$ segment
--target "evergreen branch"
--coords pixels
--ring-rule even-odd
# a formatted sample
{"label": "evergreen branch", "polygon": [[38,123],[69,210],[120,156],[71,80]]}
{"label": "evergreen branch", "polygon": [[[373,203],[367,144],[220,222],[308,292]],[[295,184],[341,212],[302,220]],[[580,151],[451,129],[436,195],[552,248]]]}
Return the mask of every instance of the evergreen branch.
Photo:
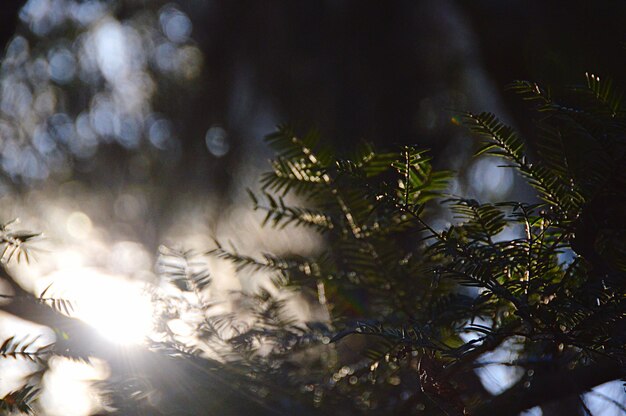
{"label": "evergreen branch", "polygon": [[528,163],[524,150],[524,144],[515,131],[502,123],[492,113],[482,113],[478,114],[466,113],[465,116],[468,121],[471,130],[485,140],[485,144],[479,149],[476,155],[480,155],[485,153],[507,159],[514,163],[513,167],[517,170],[527,179],[529,184],[535,188],[543,199],[564,218],[577,214],[582,202],[578,196],[568,187],[561,182],[558,176],[554,175],[547,169],[539,163],[535,165]]}
{"label": "evergreen branch", "polygon": [[453,199],[445,200],[452,202],[452,211],[460,216],[460,218],[467,220],[462,225],[465,230],[469,233],[468,236],[471,240],[484,241],[493,247],[494,243],[492,238],[503,230],[507,224],[504,214],[498,207],[490,204],[479,204],[476,200],[462,199]]}
{"label": "evergreen branch", "polygon": [[164,246],[159,246],[159,257],[157,265],[159,274],[166,277],[181,290],[194,290],[199,293],[210,286],[212,282],[212,278],[210,273],[202,263],[191,261],[195,254],[191,251],[180,251]]}
{"label": "evergreen branch", "polygon": [[28,244],[34,240],[41,236],[41,234],[23,230],[17,231],[12,231],[11,226],[18,220],[14,220],[0,226],[0,250],[2,250],[0,254],[0,260],[4,263],[8,263],[15,257],[19,263],[24,256],[24,260],[28,263],[30,260],[29,248]]}
{"label": "evergreen branch", "polygon": [[275,197],[266,192],[262,194],[269,205],[261,205],[255,195],[250,191],[248,192],[254,203],[253,209],[258,210],[266,211],[266,215],[261,225],[271,222],[272,226],[281,229],[291,224],[298,226],[305,226],[312,227],[322,233],[334,228],[332,218],[328,215],[321,211],[306,208],[287,206],[282,196]]}
{"label": "evergreen branch", "polygon": [[538,83],[522,80],[516,80],[507,87],[523,97],[521,98],[526,101],[537,102],[539,111],[546,111],[558,109],[560,107],[555,105],[552,97],[551,90],[542,88]]}
{"label": "evergreen branch", "polygon": [[0,410],[12,413],[16,411],[28,414],[34,414],[32,407],[32,402],[40,391],[34,385],[25,385],[19,389],[9,393],[0,399]]}
{"label": "evergreen branch", "polygon": [[[46,305],[51,308],[57,312],[66,314],[67,315],[71,315],[74,310],[73,302],[70,300],[62,298],[44,297],[43,292],[38,299],[37,297],[36,301],[42,304]],[[16,295],[12,295],[0,294],[0,299],[5,299],[14,301],[18,302],[27,301],[31,300],[30,296]]]}
{"label": "evergreen branch", "polygon": [[238,271],[245,269],[249,269],[253,271],[270,271],[283,273],[293,269],[305,271],[308,274],[314,274],[318,267],[315,262],[302,258],[285,259],[267,253],[262,255],[262,260],[249,256],[241,254],[235,249],[229,250],[225,249],[220,243],[216,241],[217,247],[206,254],[230,261],[235,265]]}
{"label": "evergreen branch", "polygon": [[601,80],[600,77],[590,73],[586,73],[587,87],[597,100],[606,110],[612,119],[623,113],[621,102],[622,102],[623,93],[614,92],[612,80]]}
{"label": "evergreen branch", "polygon": [[42,362],[49,356],[52,344],[38,347],[34,351],[32,348],[38,338],[38,337],[29,340],[28,338],[21,339],[17,339],[13,336],[5,340],[0,347],[0,357],[5,358],[23,358],[33,362]]}

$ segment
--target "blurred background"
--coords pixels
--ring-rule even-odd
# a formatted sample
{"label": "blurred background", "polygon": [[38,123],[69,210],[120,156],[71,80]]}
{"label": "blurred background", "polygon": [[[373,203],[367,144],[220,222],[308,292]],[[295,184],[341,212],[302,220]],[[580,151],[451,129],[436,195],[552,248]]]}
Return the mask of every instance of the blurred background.
{"label": "blurred background", "polygon": [[[493,111],[522,132],[532,145],[532,121],[527,117],[526,104],[505,89],[511,80],[526,79],[549,85],[581,84],[586,71],[613,78],[623,86],[626,2],[609,0],[590,2],[519,0],[306,1],[146,0],[4,0],[0,5],[0,216],[2,223],[19,217],[23,228],[44,232],[45,238],[37,244],[34,263],[10,267],[24,287],[38,295],[52,282],[55,295],[78,299],[78,315],[106,332],[132,315],[138,317],[126,334],[110,333],[112,338],[133,343],[133,335],[144,334],[149,306],[141,309],[141,297],[124,299],[118,293],[133,293],[144,282],[155,283],[155,265],[161,244],[204,252],[213,247],[212,237],[234,240],[242,251],[313,251],[316,241],[312,236],[260,230],[244,191],[255,184],[270,155],[262,139],[280,123],[294,124],[300,132],[318,128],[323,139],[344,153],[363,140],[389,150],[408,143],[431,149],[437,165],[461,172],[450,192],[487,201],[533,197],[508,170],[497,169],[498,161],[470,158],[476,145],[458,121],[458,111]],[[59,360],[46,385],[41,404],[46,415],[87,415],[100,405],[81,381],[106,378],[106,370]],[[221,292],[252,287],[254,282],[225,269],[213,275]],[[9,392],[26,369],[0,359],[0,397]],[[103,293],[124,304],[118,316],[103,316]],[[11,336],[17,318],[3,317],[0,336]],[[42,328],[29,330],[43,333],[40,343],[55,337]]]}

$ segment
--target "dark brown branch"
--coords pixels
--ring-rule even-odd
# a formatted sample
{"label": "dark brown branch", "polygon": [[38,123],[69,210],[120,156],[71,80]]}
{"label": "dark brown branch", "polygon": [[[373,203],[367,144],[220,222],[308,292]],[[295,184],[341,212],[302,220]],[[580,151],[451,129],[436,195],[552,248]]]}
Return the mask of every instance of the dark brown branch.
{"label": "dark brown branch", "polygon": [[571,370],[550,372],[523,379],[512,387],[474,410],[471,415],[482,416],[513,415],[536,406],[563,399],[569,396],[585,393],[594,387],[604,383],[618,379],[626,375],[626,369],[617,363],[606,360],[593,363],[588,366]]}

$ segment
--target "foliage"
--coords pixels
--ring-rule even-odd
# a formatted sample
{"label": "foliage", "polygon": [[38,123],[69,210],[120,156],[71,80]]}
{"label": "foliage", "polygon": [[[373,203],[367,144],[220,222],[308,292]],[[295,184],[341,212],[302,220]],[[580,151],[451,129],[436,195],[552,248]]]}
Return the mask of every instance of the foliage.
{"label": "foliage", "polygon": [[[254,208],[265,213],[264,224],[279,228],[296,225],[324,235],[322,251],[308,257],[292,253],[254,257],[219,245],[208,254],[232,262],[237,269],[271,274],[276,289],[240,294],[241,313],[221,313],[207,296],[213,282],[206,266],[194,263],[193,253],[162,249],[159,274],[187,296],[174,299],[155,294],[163,322],[192,314],[196,341],[183,341],[163,323],[163,338],[151,346],[157,353],[204,368],[195,381],[208,390],[215,372],[260,412],[347,414],[513,414],[548,401],[582,394],[599,383],[625,377],[626,341],[626,170],[626,114],[610,83],[590,74],[587,84],[556,93],[528,81],[515,82],[511,88],[536,106],[536,139],[527,142],[491,113],[465,113],[466,124],[482,140],[477,154],[501,158],[536,190],[538,201],[486,203],[446,193],[452,172],[434,170],[427,151],[411,146],[395,152],[379,153],[365,144],[349,159],[338,157],[312,133],[300,136],[286,126],[266,138],[276,155],[271,171],[261,177],[261,194],[250,192]],[[523,369],[523,376],[506,392],[493,396],[485,390],[474,372],[484,354],[502,348],[514,349],[516,358],[502,364]],[[292,320],[276,288],[309,295],[328,319],[303,323]],[[6,396],[2,405],[26,406],[34,395],[31,390]],[[455,223],[439,229],[430,222],[442,207],[452,212]],[[2,346],[3,356],[15,356],[25,352],[11,338]],[[548,382],[555,376],[579,380],[564,388]]]}
{"label": "foliage", "polygon": [[[265,206],[252,194],[255,208],[266,211],[266,221],[276,226],[310,226],[326,235],[326,249],[312,259],[266,257],[258,261],[220,247],[215,253],[243,267],[274,270],[278,282],[318,293],[330,315],[330,326],[339,329],[332,342],[350,342],[349,336],[369,336],[365,361],[330,364],[328,372],[344,370],[353,377],[331,378],[335,382],[318,384],[314,390],[337,413],[335,397],[352,397],[341,404],[354,407],[342,411],[415,411],[429,407],[434,413],[485,412],[492,398],[467,382],[481,355],[512,341],[520,347],[517,360],[506,363],[532,371],[520,381],[540,384],[544,369],[569,371],[610,360],[622,376],[625,353],[624,336],[625,244],[624,203],[626,196],[624,114],[619,97],[610,83],[588,74],[586,85],[564,90],[557,99],[553,93],[533,83],[520,81],[511,85],[523,98],[537,104],[536,140],[526,144],[515,131],[488,113],[465,113],[466,124],[482,141],[477,153],[501,158],[536,190],[539,202],[510,201],[492,204],[445,194],[449,172],[434,171],[426,152],[410,146],[396,153],[378,153],[366,146],[348,160],[335,157],[330,150],[321,146],[313,133],[300,138],[286,126],[267,139],[277,154],[272,170],[262,178]],[[448,206],[457,222],[439,232],[427,223],[437,201]],[[284,196],[292,194],[307,202],[307,209],[285,205]],[[593,386],[589,385],[574,393],[581,394]]]}

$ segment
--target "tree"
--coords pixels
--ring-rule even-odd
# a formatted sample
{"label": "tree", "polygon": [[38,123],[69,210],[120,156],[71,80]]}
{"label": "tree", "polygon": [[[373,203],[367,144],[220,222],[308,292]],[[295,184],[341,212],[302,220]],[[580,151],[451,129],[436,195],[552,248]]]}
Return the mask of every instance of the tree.
{"label": "tree", "polygon": [[[66,331],[67,339],[33,352],[28,341],[6,340],[0,349],[2,356],[40,360],[44,369],[50,355],[60,354],[78,359],[99,356],[115,363],[111,388],[119,413],[130,414],[150,408],[154,414],[202,414],[209,411],[231,414],[254,411],[261,413],[506,415],[574,397],[580,413],[587,408],[580,395],[602,383],[626,377],[626,302],[626,175],[624,171],[626,152],[626,113],[610,82],[588,74],[586,84],[554,92],[532,82],[518,81],[510,87],[535,107],[536,139],[533,153],[516,132],[489,113],[463,113],[464,122],[482,140],[477,154],[499,158],[535,189],[538,200],[484,203],[446,193],[452,172],[434,170],[427,152],[414,146],[382,153],[365,144],[348,159],[336,155],[311,132],[302,136],[287,126],[266,138],[276,153],[271,170],[261,178],[261,192],[250,192],[255,209],[265,212],[264,223],[276,228],[291,226],[307,227],[325,238],[318,254],[279,253],[250,256],[218,243],[210,255],[232,262],[238,269],[271,274],[274,289],[241,294],[244,317],[216,313],[206,294],[212,283],[210,270],[194,265],[193,253],[162,249],[160,274],[189,296],[176,302],[154,290],[163,322],[191,311],[201,318],[193,322],[197,340],[184,342],[164,324],[161,339],[129,356],[153,386],[131,384],[115,348],[98,340],[85,325],[73,321],[69,307],[63,301],[30,295],[14,284],[14,294],[2,309]],[[515,359],[500,363],[520,369],[518,380],[502,393],[492,395],[482,387],[474,369],[489,364],[480,358],[500,348],[515,352]],[[305,323],[292,320],[276,289],[291,290],[309,297],[324,319]],[[1,399],[3,408],[29,411],[39,373],[24,388]],[[152,389],[172,394],[155,406],[147,400],[129,400]],[[21,247],[33,234],[11,234],[6,230],[5,247]],[[441,228],[432,225],[444,209],[454,214],[453,224]]]}

